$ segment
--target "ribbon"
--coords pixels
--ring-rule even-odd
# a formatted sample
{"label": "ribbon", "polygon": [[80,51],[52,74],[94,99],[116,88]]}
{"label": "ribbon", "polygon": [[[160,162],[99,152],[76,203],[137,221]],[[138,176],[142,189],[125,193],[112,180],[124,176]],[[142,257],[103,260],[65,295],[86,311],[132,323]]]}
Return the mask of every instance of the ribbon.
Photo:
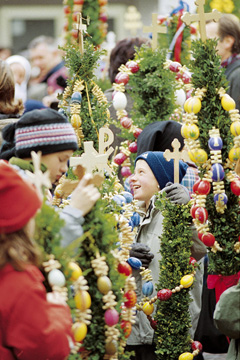
{"label": "ribbon", "polygon": [[185,2],[180,0],[179,2],[179,6],[172,10],[172,13],[171,11],[170,16],[174,15],[181,11],[185,10],[185,6],[186,7],[186,11],[189,12],[189,5]]}
{"label": "ribbon", "polygon": [[[181,62],[181,50],[183,35],[183,28],[176,40],[174,51],[174,57],[175,61],[182,63]],[[179,13],[178,21],[177,26],[177,31],[180,28],[183,22],[182,22],[181,18],[183,11],[182,9]]]}
{"label": "ribbon", "polygon": [[216,300],[216,304],[217,303],[222,293],[227,289],[237,284],[239,279],[240,279],[240,271],[236,274],[228,276],[218,275],[208,275],[207,281],[207,285],[209,289],[215,289]]}

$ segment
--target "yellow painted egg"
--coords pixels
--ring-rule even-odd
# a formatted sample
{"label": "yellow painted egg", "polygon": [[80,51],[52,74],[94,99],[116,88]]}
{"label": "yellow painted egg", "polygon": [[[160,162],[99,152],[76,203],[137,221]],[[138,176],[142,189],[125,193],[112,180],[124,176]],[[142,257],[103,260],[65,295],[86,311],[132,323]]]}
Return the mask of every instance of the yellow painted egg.
{"label": "yellow painted egg", "polygon": [[81,322],[77,322],[72,326],[73,334],[75,341],[80,342],[86,337],[87,333],[87,325],[85,323]]}
{"label": "yellow painted egg", "polygon": [[237,136],[240,135],[240,121],[236,121],[232,123],[230,127],[230,130],[233,136]]}
{"label": "yellow painted egg", "polygon": [[85,290],[77,292],[74,298],[76,306],[76,307],[82,311],[86,311],[85,310],[90,308],[91,304],[91,299],[90,294],[86,291]]}
{"label": "yellow painted egg", "polygon": [[60,183],[55,189],[54,193],[57,198],[58,198],[62,197],[63,193],[62,186]]}
{"label": "yellow painted egg", "polygon": [[184,353],[183,353],[179,356],[178,360],[193,360],[194,357],[192,353],[186,352]]}
{"label": "yellow painted egg", "polygon": [[191,140],[196,140],[199,136],[199,129],[197,125],[195,124],[191,124],[190,129],[188,136],[188,138],[193,139]]}
{"label": "yellow painted egg", "polygon": [[194,114],[198,113],[201,109],[201,100],[197,97],[192,97],[188,103],[187,110],[188,113],[194,113]]}
{"label": "yellow painted egg", "polygon": [[238,148],[232,148],[229,152],[228,156],[230,161],[234,162],[238,160],[240,157],[240,147],[236,147]]}
{"label": "yellow painted egg", "polygon": [[180,283],[184,288],[188,288],[193,284],[193,280],[194,280],[192,275],[186,275],[182,277],[180,281]]}
{"label": "yellow painted egg", "polygon": [[110,281],[109,277],[105,276],[102,276],[98,278],[97,282],[97,286],[99,290],[102,294],[106,294],[111,290],[112,286],[111,279]]}
{"label": "yellow painted egg", "polygon": [[202,149],[196,149],[188,151],[189,156],[192,162],[202,164],[205,163],[207,161],[208,157],[207,152]]}
{"label": "yellow painted egg", "polygon": [[71,272],[71,278],[69,278],[73,281],[75,281],[82,275],[82,271],[81,269],[78,265],[78,264],[74,262],[70,262],[68,265],[68,268]]}
{"label": "yellow painted egg", "polygon": [[190,129],[190,124],[183,124],[181,128],[181,134],[183,137],[187,139],[189,135],[188,136]]}
{"label": "yellow painted egg", "polygon": [[221,104],[223,108],[227,111],[234,110],[236,106],[235,101],[227,94],[226,94],[222,96],[221,100]]}
{"label": "yellow painted egg", "polygon": [[150,302],[146,302],[143,306],[143,312],[147,315],[151,315],[153,313],[154,309],[154,305],[149,303]]}
{"label": "yellow painted egg", "polygon": [[81,126],[82,122],[81,117],[77,114],[73,114],[71,117],[71,125],[75,128],[77,128]]}
{"label": "yellow painted egg", "polygon": [[190,97],[185,101],[184,106],[184,111],[187,112],[188,112],[188,108],[189,102],[190,102],[192,98]]}

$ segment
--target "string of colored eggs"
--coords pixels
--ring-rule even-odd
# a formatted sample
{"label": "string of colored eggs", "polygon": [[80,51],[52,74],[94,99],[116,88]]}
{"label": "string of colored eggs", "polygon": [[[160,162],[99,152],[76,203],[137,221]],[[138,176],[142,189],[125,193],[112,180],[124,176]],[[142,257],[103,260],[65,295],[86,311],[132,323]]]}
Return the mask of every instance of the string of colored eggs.
{"label": "string of colored eggs", "polygon": [[[74,294],[74,299],[76,307],[74,310],[74,323],[72,327],[75,343],[71,350],[72,354],[76,354],[81,346],[81,342],[85,337],[87,333],[87,327],[90,323],[91,317],[91,310],[89,309],[91,305],[91,297],[87,291],[88,287],[86,279],[82,275],[82,271],[78,265],[72,261],[68,263],[66,270],[67,276],[70,272],[70,279],[73,283],[72,287]],[[47,276],[48,282],[52,288],[53,291],[60,293],[64,300],[67,301],[68,299],[68,291],[65,286],[66,282],[65,276],[62,271],[58,270],[61,268],[61,264],[55,258],[52,254],[48,256],[48,260],[43,263],[44,271],[49,274]]]}
{"label": "string of colored eggs", "polygon": [[[205,92],[205,89],[198,90],[194,97],[188,99],[183,107],[187,113],[183,119],[184,124],[181,131],[188,149],[191,160],[198,164],[204,163],[207,171],[203,179],[201,179],[194,185],[195,201],[191,209],[191,214],[194,219],[194,223],[198,231],[198,235],[205,245],[211,247],[213,252],[222,251],[222,249],[216,240],[213,234],[209,233],[209,229],[207,223],[208,213],[205,207],[206,197],[209,193],[211,188],[210,184],[213,180],[213,186],[214,200],[217,212],[224,213],[228,199],[225,193],[223,180],[225,175],[224,169],[222,165],[222,158],[221,151],[223,143],[218,129],[214,128],[209,131],[210,138],[208,144],[210,151],[210,165],[207,159],[207,153],[202,149],[200,149],[200,144],[198,140],[199,134],[199,130],[196,124],[198,120],[195,114],[199,112],[201,108],[201,99]],[[228,111],[233,111],[231,118],[233,122],[230,129],[232,134],[236,135],[234,141],[234,146],[229,153],[229,158],[226,166],[229,167],[229,163],[238,160],[238,155],[239,143],[238,128],[239,116],[238,111],[234,111],[235,103],[226,93],[224,89],[220,89],[219,94],[221,98],[221,103],[224,109]],[[239,184],[239,179],[231,173],[226,176],[231,183],[231,188],[233,193],[238,196],[240,195]]]}
{"label": "string of colored eggs", "polygon": [[[148,297],[152,295],[154,288],[152,281],[151,270],[145,268],[140,265],[138,268],[142,271],[140,273],[142,278],[145,282],[142,287],[142,292],[144,296],[139,304],[135,305],[138,311],[142,311],[146,314],[149,321],[153,329],[155,330],[157,326],[157,323],[151,316],[154,310],[154,304],[157,300],[162,301],[166,301],[170,299],[173,294],[179,292],[183,289],[187,289],[193,284],[194,278],[196,272],[194,271],[190,274],[183,276],[180,281],[180,285],[176,286],[173,290],[168,289],[164,289],[158,290],[157,295],[150,300]],[[194,356],[198,355],[202,350],[202,346],[200,342],[191,340],[191,344],[193,353],[188,352],[184,353],[179,356],[179,360],[192,360]],[[189,261],[193,266],[197,262],[192,256]]]}
{"label": "string of colored eggs", "polygon": [[[125,87],[129,81],[129,77],[138,72],[140,68],[138,62],[131,60],[126,63],[126,65],[121,65],[118,73],[115,78],[115,83],[113,83],[114,92],[113,93],[113,106],[116,111],[117,118],[120,122],[120,123],[124,128],[129,130],[133,135],[137,139],[140,134],[142,130],[133,124],[132,119],[128,117],[128,113],[125,109],[127,105],[127,99],[125,93]],[[186,89],[190,89],[190,82],[191,76],[187,69],[179,63],[169,60],[164,63],[164,68],[176,72],[176,79],[179,83],[179,88],[176,93],[177,101],[179,101],[180,107],[177,108],[176,113],[172,115],[172,118],[180,119],[178,112],[181,111],[181,106],[184,102],[186,98],[185,92],[182,88],[183,84]],[[131,175],[130,164],[129,157],[131,153],[137,153],[137,142],[136,140],[130,143],[127,141],[121,143],[120,151],[113,159],[114,163],[121,167],[121,175],[126,178]]]}

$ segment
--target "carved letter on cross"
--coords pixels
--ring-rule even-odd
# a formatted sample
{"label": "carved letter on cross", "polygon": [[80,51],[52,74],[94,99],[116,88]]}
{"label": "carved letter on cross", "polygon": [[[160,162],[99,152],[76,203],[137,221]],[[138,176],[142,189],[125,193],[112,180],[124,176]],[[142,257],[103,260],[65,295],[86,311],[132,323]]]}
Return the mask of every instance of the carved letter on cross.
{"label": "carved letter on cross", "polygon": [[84,153],[79,157],[70,157],[70,166],[76,166],[80,164],[86,169],[86,172],[91,173],[96,170],[103,174],[104,170],[112,174],[112,170],[108,164],[108,158],[114,149],[111,146],[106,152],[105,149],[110,145],[111,145],[114,139],[114,136],[111,130],[107,128],[101,128],[99,131],[99,153],[94,149],[93,145],[93,141],[86,141],[83,143],[84,147]]}
{"label": "carved letter on cross", "polygon": [[173,152],[172,152],[168,149],[164,152],[164,156],[167,161],[170,161],[172,158],[174,161],[174,183],[179,183],[179,160],[188,161],[189,161],[188,151],[184,150],[181,153],[179,150],[181,145],[178,139],[175,138],[171,144],[173,149]]}
{"label": "carved letter on cross", "polygon": [[197,7],[197,10],[198,14],[194,14],[186,13],[181,17],[181,19],[186,25],[190,25],[192,21],[193,22],[199,22],[199,26],[200,36],[203,42],[204,41],[206,40],[206,21],[213,20],[213,21],[217,21],[221,18],[222,14],[218,11],[215,9],[210,13],[204,13],[204,8],[205,0],[196,0],[195,3]]}
{"label": "carved letter on cross", "polygon": [[152,22],[151,26],[145,26],[143,27],[143,31],[144,33],[151,32],[152,34],[152,49],[154,50],[157,48],[158,44],[157,42],[158,38],[158,33],[167,33],[167,29],[166,26],[164,26],[158,25],[157,16],[156,12],[155,14],[154,12],[152,15]]}

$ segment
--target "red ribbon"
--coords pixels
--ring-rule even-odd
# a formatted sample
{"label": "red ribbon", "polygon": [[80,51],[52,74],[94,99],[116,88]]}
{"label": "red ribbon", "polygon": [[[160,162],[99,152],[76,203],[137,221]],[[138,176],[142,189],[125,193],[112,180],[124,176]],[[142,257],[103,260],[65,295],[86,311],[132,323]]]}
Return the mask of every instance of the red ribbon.
{"label": "red ribbon", "polygon": [[[178,37],[175,44],[174,53],[174,60],[181,63],[181,50],[183,34],[183,30]],[[177,30],[179,29],[183,22],[182,23],[181,17],[183,13],[183,10],[180,10],[179,13],[178,21],[177,26]]]}
{"label": "red ribbon", "polygon": [[215,289],[216,299],[216,301],[217,303],[221,295],[226,289],[237,284],[239,279],[240,279],[240,271],[236,274],[228,276],[218,275],[208,275],[207,281],[207,285],[209,289]]}

